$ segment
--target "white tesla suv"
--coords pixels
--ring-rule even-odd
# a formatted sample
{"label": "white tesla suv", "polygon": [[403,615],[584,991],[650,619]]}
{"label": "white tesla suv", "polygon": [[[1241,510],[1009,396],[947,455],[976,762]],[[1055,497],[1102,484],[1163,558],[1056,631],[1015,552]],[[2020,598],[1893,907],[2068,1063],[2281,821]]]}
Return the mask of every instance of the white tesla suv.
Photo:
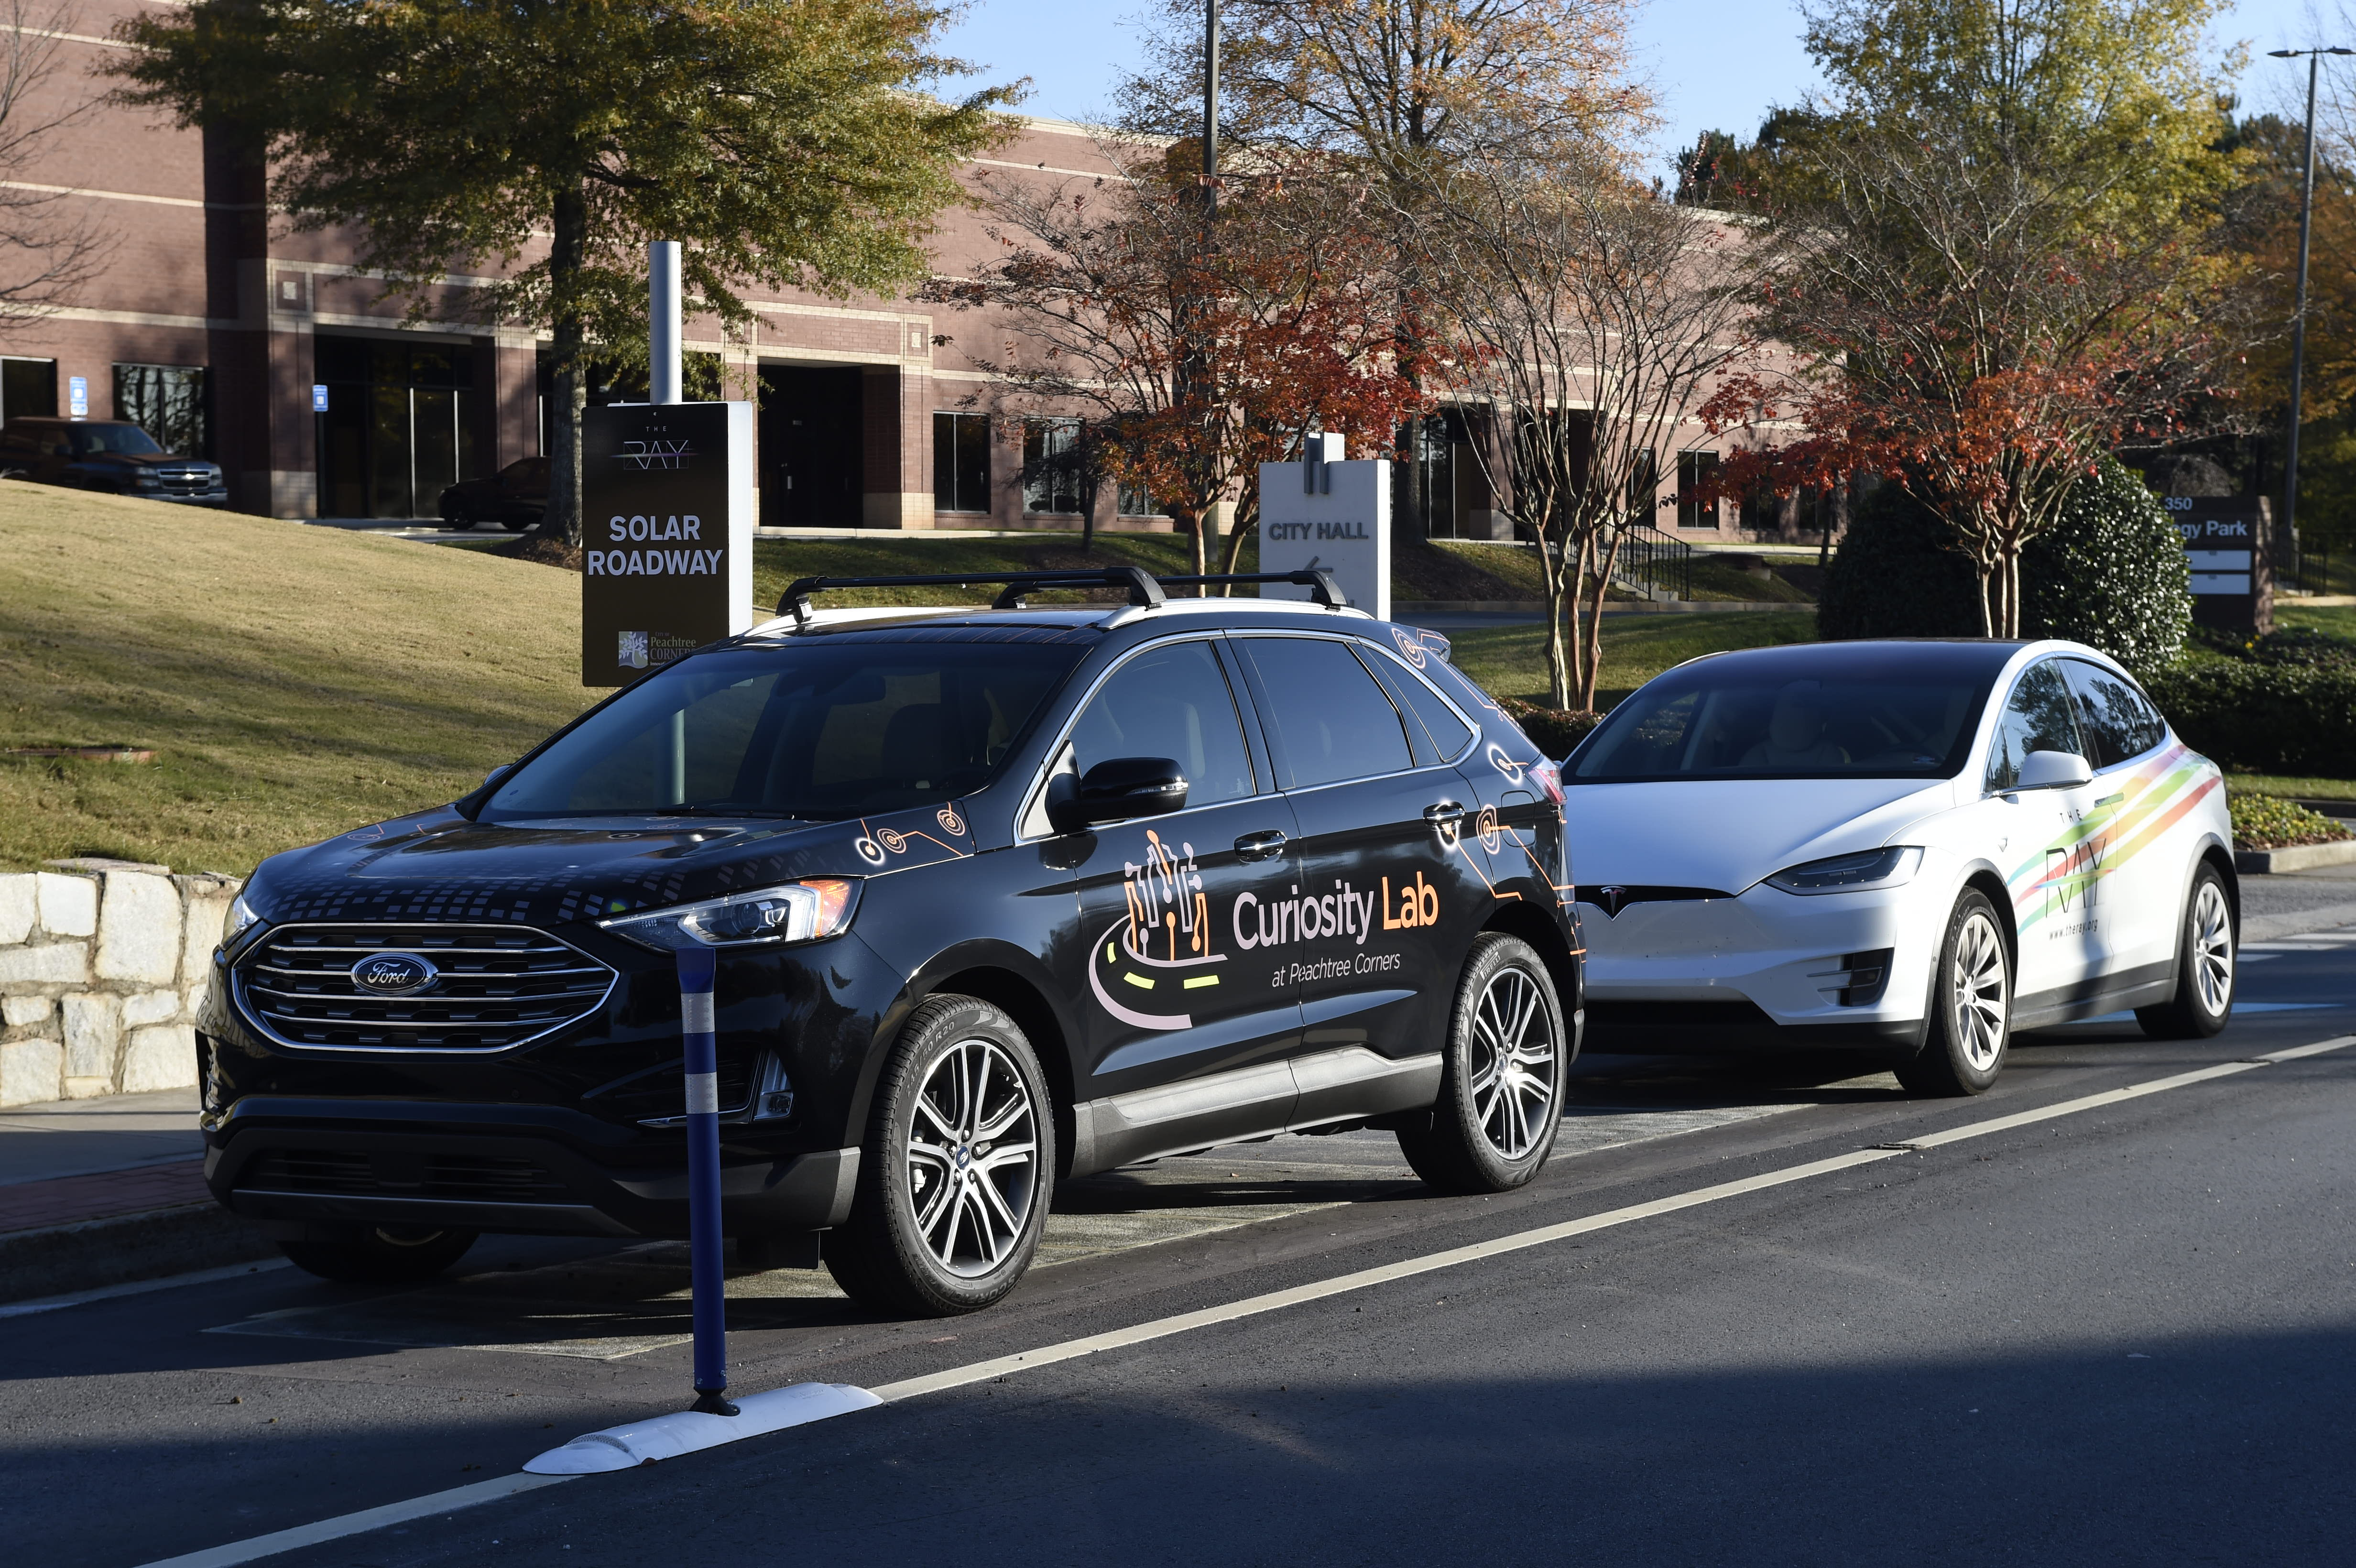
{"label": "white tesla suv", "polygon": [[1925,1093],[1977,1093],[2001,1072],[2011,1031],[2131,1008],[2155,1036],[2207,1036],[2224,1027],[2233,1001],[2239,903],[2220,770],[2182,745],[2133,678],[2105,656],[2076,643],[1890,640],[1807,645],[1713,655],[1667,671],[1622,701],[1564,763],[1569,828],[1588,954],[1587,1047],[1606,1051],[1719,1051],[1761,1046],[1854,1045],[1889,1053],[1908,1088]]}

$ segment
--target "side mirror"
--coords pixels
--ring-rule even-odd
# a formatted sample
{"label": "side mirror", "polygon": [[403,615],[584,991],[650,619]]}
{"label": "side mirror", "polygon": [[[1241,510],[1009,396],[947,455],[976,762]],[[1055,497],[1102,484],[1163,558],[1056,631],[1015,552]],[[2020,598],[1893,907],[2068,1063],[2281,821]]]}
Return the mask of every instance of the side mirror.
{"label": "side mirror", "polygon": [[2083,757],[2074,753],[2049,751],[2032,751],[2025,757],[2014,788],[2019,790],[2038,790],[2072,787],[2091,783],[2093,771]]}
{"label": "side mirror", "polygon": [[1094,764],[1080,779],[1070,809],[1080,824],[1086,826],[1170,813],[1184,807],[1189,785],[1177,763],[1167,758],[1119,758]]}

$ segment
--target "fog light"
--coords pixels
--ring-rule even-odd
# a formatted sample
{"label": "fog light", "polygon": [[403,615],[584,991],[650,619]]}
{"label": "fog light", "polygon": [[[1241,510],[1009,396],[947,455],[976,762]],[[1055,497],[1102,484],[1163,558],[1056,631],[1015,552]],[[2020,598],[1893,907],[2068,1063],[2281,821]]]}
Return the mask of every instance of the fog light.
{"label": "fog light", "polygon": [[795,1093],[783,1062],[774,1055],[764,1058],[761,1076],[755,1095],[753,1121],[786,1120],[792,1116],[795,1106]]}

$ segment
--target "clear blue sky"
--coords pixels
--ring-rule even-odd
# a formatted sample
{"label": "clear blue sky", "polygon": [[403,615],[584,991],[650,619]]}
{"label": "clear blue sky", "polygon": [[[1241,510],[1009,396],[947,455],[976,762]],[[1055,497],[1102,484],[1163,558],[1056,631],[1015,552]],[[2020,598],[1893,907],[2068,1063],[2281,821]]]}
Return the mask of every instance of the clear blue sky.
{"label": "clear blue sky", "polygon": [[[1750,133],[1772,104],[1797,101],[1812,88],[1814,77],[1799,44],[1798,9],[1785,0],[1641,0],[1635,38],[1640,68],[1651,75],[1665,122],[1659,150],[1662,168],[1671,149],[1688,144],[1706,127]],[[1109,109],[1114,81],[1136,61],[1140,0],[977,0],[946,39],[950,51],[983,66],[983,81],[1032,77],[1034,91],[1025,108],[1044,116],[1085,120],[1100,117]],[[2292,63],[2265,59],[2263,50],[2307,41],[2308,0],[2241,0],[2220,39],[2247,38],[2257,52],[2242,85],[2244,101],[2258,105],[2275,101],[2276,80],[2296,73]]]}

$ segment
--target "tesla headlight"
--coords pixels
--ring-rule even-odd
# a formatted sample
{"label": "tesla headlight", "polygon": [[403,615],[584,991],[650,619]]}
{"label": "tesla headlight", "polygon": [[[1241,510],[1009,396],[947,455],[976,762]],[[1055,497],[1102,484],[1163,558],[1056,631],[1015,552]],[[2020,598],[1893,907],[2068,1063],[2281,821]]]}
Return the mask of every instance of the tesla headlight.
{"label": "tesla headlight", "polygon": [[1785,869],[1765,879],[1766,883],[1788,893],[1812,895],[1871,890],[1899,886],[1910,880],[1920,864],[1922,850],[1918,847],[1890,847],[1815,860]]}
{"label": "tesla headlight", "polygon": [[227,946],[232,944],[246,931],[260,922],[262,917],[241,892],[233,901],[226,916],[220,945]]}
{"label": "tesla headlight", "polygon": [[626,915],[600,922],[601,928],[656,950],[676,951],[699,945],[722,948],[792,944],[832,936],[848,927],[859,884],[850,880],[828,879],[791,883],[660,910]]}

